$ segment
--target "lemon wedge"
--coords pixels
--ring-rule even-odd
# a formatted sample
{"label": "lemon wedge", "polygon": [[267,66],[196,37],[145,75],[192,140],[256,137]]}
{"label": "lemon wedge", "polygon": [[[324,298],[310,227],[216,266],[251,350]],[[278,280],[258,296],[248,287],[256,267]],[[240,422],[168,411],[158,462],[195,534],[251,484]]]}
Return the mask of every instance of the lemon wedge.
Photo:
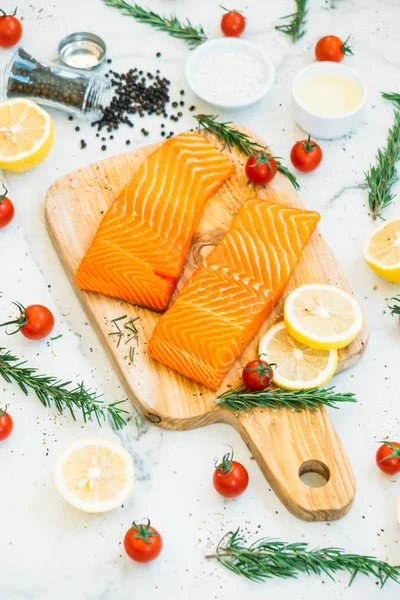
{"label": "lemon wedge", "polygon": [[259,354],[270,363],[276,363],[273,381],[276,385],[290,390],[305,389],[322,386],[329,381],[336,371],[338,360],[338,354],[336,350],[320,350],[312,348],[294,339],[290,334],[283,321],[271,327],[261,339],[259,345]]}
{"label": "lemon wedge", "polygon": [[338,288],[322,284],[309,284],[298,287],[288,295],[284,307],[284,320],[290,334],[297,340],[313,348],[330,350],[343,348],[352,342],[358,335],[363,325],[363,312],[357,301],[349,294]]}
{"label": "lemon wedge", "polygon": [[400,283],[400,219],[396,219],[384,223],[369,236],[365,243],[363,251],[363,257],[372,270],[384,279],[393,282]]}
{"label": "lemon wedge", "polygon": [[66,447],[56,461],[54,472],[54,478],[56,486],[62,497],[73,506],[85,512],[96,513],[108,511],[119,507],[132,492],[134,481],[134,469],[132,457],[120,444],[107,440],[97,438],[79,439]]}
{"label": "lemon wedge", "polygon": [[54,135],[52,119],[48,113],[31,100],[21,98],[9,100],[0,104],[0,168],[10,171],[19,172],[26,171],[36,166],[44,160],[52,147]]}

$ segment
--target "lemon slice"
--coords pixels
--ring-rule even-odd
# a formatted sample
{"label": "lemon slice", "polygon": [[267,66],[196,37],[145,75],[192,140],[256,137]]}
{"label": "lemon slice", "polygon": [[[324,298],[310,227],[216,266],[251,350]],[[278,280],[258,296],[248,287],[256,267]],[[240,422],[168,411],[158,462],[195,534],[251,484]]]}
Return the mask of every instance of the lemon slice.
{"label": "lemon slice", "polygon": [[36,166],[46,158],[52,146],[54,136],[52,119],[48,113],[31,100],[21,98],[10,100],[0,104],[0,168],[11,171],[18,172],[26,171]]}
{"label": "lemon slice", "polygon": [[363,320],[363,312],[357,301],[350,295],[339,288],[322,284],[307,284],[299,287],[289,294],[284,305],[284,320],[290,334],[297,340],[316,349],[340,349],[351,343],[357,336],[362,328]]}
{"label": "lemon slice", "polygon": [[393,282],[400,283],[400,219],[396,219],[387,222],[374,231],[368,238],[365,243],[363,251],[363,255],[365,260],[372,270],[384,279]]}
{"label": "lemon slice", "polygon": [[338,360],[338,354],[336,350],[320,350],[312,348],[294,339],[290,334],[283,321],[271,327],[261,339],[259,345],[259,355],[264,354],[262,358],[270,363],[276,363],[273,380],[276,385],[290,390],[301,389],[308,389],[321,386],[328,382],[336,371]]}
{"label": "lemon slice", "polygon": [[73,506],[85,512],[95,513],[108,511],[119,507],[132,492],[134,481],[134,469],[132,457],[121,445],[111,441],[97,438],[79,439],[66,447],[56,461],[54,473],[55,484],[62,497]]}

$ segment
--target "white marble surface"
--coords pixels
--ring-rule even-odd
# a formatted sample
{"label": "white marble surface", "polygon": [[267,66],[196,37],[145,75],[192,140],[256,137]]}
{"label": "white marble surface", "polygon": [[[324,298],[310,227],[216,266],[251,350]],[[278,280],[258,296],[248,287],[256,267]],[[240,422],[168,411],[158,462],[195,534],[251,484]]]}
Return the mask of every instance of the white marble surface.
{"label": "white marble surface", "polygon": [[[292,11],[293,1],[267,2],[236,0],[236,8],[244,10],[248,19],[245,37],[269,52],[277,67],[277,83],[268,98],[248,110],[222,114],[253,129],[287,160],[292,143],[302,135],[292,121],[289,103],[291,79],[296,71],[313,60],[312,50],[318,37],[327,33],[351,34],[356,56],[345,60],[365,77],[370,92],[364,124],[348,138],[323,143],[324,160],[317,173],[299,177],[306,206],[322,213],[321,229],[351,280],[367,313],[371,334],[365,357],[356,367],[334,380],[339,389],[358,392],[359,404],[330,413],[347,449],[357,478],[358,491],[352,511],[342,520],[334,523],[305,523],[296,519],[282,507],[236,432],[223,424],[186,432],[168,432],[149,425],[135,413],[119,437],[135,459],[137,478],[134,494],[122,509],[96,517],[74,511],[58,496],[52,481],[52,468],[56,455],[66,444],[86,434],[117,437],[108,424],[99,432],[95,425],[84,425],[42,407],[34,396],[25,397],[16,387],[0,382],[0,402],[9,404],[15,423],[14,435],[0,447],[0,599],[5,600],[119,600],[144,597],[165,600],[251,598],[315,599],[319,597],[373,600],[399,598],[400,588],[391,583],[381,592],[374,580],[358,579],[349,590],[347,575],[338,576],[336,583],[311,577],[255,585],[202,558],[225,531],[242,524],[250,532],[291,540],[308,540],[313,545],[333,545],[400,563],[400,532],[393,512],[400,483],[382,476],[374,464],[376,441],[386,436],[399,439],[400,411],[398,397],[400,332],[396,321],[385,312],[385,299],[400,289],[376,278],[364,264],[361,254],[362,242],[374,226],[367,213],[363,175],[390,126],[392,107],[379,98],[379,90],[400,91],[398,41],[399,1],[312,0],[306,37],[295,46],[272,28],[280,16]],[[49,305],[56,317],[55,333],[64,336],[56,341],[30,342],[19,336],[8,338],[0,330],[0,343],[42,370],[95,387],[112,402],[125,395],[60,266],[44,225],[43,210],[45,191],[57,177],[80,166],[126,149],[125,138],[140,146],[144,140],[139,131],[143,125],[151,132],[147,141],[157,141],[160,129],[156,118],[141,119],[133,131],[121,132],[103,153],[91,127],[83,122],[77,134],[65,114],[53,112],[56,140],[50,157],[35,171],[21,175],[3,174],[18,212],[13,224],[0,232],[0,321],[11,316],[11,300]],[[172,80],[173,96],[184,86],[183,66],[189,52],[184,44],[105,7],[101,0],[36,2],[24,0],[19,3],[25,30],[22,46],[38,56],[54,59],[59,39],[73,30],[92,30],[105,38],[116,70],[138,66],[146,70],[158,68]],[[149,516],[164,536],[165,548],[159,560],[149,566],[137,566],[125,556],[120,543],[132,519]],[[229,443],[251,474],[248,492],[237,501],[223,501],[211,488],[214,457],[221,454]],[[210,0],[146,0],[145,4],[160,12],[175,11],[178,15],[202,23],[210,37],[219,36],[220,3]],[[398,200],[385,212],[388,217],[400,214]],[[212,111],[187,94],[185,98],[206,113]],[[0,51],[0,64],[4,65],[12,51]],[[189,117],[179,123],[179,129],[194,125]],[[81,137],[89,143],[85,150],[78,149]],[[15,4],[7,0],[1,8],[12,10]],[[163,58],[154,58],[160,49]]]}

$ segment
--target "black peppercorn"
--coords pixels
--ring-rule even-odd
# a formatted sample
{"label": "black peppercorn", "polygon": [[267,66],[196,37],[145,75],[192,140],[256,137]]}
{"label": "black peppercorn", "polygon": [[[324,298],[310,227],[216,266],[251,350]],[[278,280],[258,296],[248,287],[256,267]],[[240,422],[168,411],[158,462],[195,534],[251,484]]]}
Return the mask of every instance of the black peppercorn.
{"label": "black peppercorn", "polygon": [[101,147],[101,150],[104,151],[107,149],[106,145],[103,144]]}

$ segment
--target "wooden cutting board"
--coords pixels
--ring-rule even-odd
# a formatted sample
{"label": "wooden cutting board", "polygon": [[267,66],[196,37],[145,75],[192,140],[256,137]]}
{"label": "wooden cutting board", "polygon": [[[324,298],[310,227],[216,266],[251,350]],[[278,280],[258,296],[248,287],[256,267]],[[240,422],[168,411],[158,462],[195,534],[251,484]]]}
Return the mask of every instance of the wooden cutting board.
{"label": "wooden cutting board", "polygon": [[[75,272],[95,233],[104,213],[135,171],[159,144],[153,144],[82,168],[57,180],[48,191],[45,209],[48,230],[65,270],[120,378],[129,396],[140,413],[151,422],[168,429],[183,430],[219,422],[229,423],[239,431],[269,482],[286,507],[298,517],[307,520],[331,520],[341,518],[349,509],[355,496],[355,482],[351,467],[341,442],[324,409],[295,413],[287,409],[255,409],[248,413],[237,414],[218,407],[214,404],[215,393],[149,358],[146,347],[159,314],[99,294],[83,292],[75,287]],[[248,197],[267,197],[271,190],[249,186],[244,173],[245,156],[223,149],[235,159],[237,169],[235,175],[221,187],[207,205],[195,236],[179,287],[228,230],[239,206]],[[352,293],[351,288],[329,248],[317,230],[310,240],[282,299],[277,305],[259,333],[230,371],[221,389],[240,384],[240,367],[256,357],[259,338],[270,326],[282,318],[283,301],[288,291],[304,283],[319,282],[337,285]],[[112,320],[123,315],[135,318],[139,334],[133,365],[129,357],[129,346],[124,343],[126,338],[117,346],[117,336],[109,336],[117,330]],[[348,347],[341,351],[338,372],[348,368],[362,356],[368,337],[365,327],[359,337]],[[273,182],[272,190],[278,202],[299,207],[304,206],[286,178],[278,174]],[[325,486],[317,488],[306,486],[299,476],[306,472],[316,472],[328,479]],[[210,135],[203,134],[220,147],[222,145]],[[345,405],[342,410],[354,411],[353,407]]]}

